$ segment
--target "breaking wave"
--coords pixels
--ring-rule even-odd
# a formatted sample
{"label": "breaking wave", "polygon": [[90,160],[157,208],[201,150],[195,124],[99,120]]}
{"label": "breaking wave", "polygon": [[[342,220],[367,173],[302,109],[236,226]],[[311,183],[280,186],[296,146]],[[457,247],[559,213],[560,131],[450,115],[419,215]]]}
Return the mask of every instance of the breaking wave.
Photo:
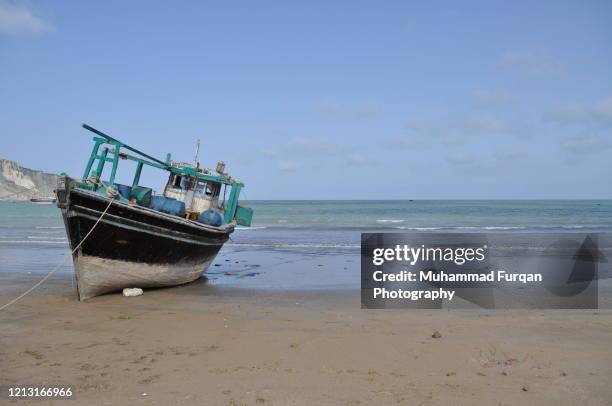
{"label": "breaking wave", "polygon": [[432,231],[445,229],[442,227],[411,227],[403,226],[399,226],[394,228],[404,230],[427,231]]}
{"label": "breaking wave", "polygon": [[315,243],[282,243],[278,242],[264,243],[245,243],[234,242],[226,244],[228,245],[244,247],[267,248],[281,248],[290,249],[301,248],[310,249],[314,248],[325,249],[349,249],[351,250],[360,249],[361,246],[359,244],[355,244]]}
{"label": "breaking wave", "polygon": [[379,223],[402,223],[406,220],[398,219],[377,219],[376,222]]}
{"label": "breaking wave", "polygon": [[61,244],[66,245],[68,241],[59,241],[39,240],[0,240],[0,244]]}

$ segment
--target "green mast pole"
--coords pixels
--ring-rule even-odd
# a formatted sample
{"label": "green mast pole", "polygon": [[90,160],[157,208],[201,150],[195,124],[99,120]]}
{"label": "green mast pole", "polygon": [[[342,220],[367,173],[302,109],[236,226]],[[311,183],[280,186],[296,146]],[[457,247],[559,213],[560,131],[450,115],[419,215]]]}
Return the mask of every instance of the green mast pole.
{"label": "green mast pole", "polygon": [[95,143],[93,148],[89,159],[85,170],[83,175],[83,179],[85,179],[89,178],[92,166],[95,160],[98,155],[98,153],[100,145],[104,143],[104,140],[102,140],[96,137],[94,137]]}
{"label": "green mast pole", "polygon": [[98,157],[99,159],[98,165],[96,170],[97,176],[101,178],[102,174],[107,158],[108,149],[104,147],[102,154]]}
{"label": "green mast pole", "polygon": [[119,142],[116,141],[113,143],[115,147],[114,151],[111,174],[109,180],[110,185],[114,185],[114,182],[117,169],[119,156],[121,145]]}
{"label": "green mast pole", "polygon": [[134,187],[138,185],[140,178],[143,166],[143,162],[138,162],[137,167],[133,181],[132,187]]}

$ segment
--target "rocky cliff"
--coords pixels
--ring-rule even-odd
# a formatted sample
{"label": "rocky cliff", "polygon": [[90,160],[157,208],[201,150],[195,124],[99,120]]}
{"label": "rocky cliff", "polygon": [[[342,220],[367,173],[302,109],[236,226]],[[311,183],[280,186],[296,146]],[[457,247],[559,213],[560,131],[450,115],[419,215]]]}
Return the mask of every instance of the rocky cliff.
{"label": "rocky cliff", "polygon": [[0,159],[0,200],[28,200],[33,197],[38,198],[55,196],[53,191],[56,187],[57,181],[57,175],[43,172],[22,167],[17,163],[13,161]]}

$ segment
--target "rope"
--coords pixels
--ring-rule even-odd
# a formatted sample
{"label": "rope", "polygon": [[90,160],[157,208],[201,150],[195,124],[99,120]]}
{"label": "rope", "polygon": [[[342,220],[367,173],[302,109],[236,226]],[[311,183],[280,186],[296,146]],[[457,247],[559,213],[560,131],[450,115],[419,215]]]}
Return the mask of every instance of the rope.
{"label": "rope", "polygon": [[[13,304],[27,295],[39,286],[49,278],[53,273],[57,271],[62,264],[60,262],[58,265],[37,283],[22,294],[4,305],[0,307],[0,311],[1,311]],[[113,196],[107,206],[93,226],[85,236],[79,243],[71,252],[72,256],[81,246],[90,235],[104,216],[110,207],[113,201]]]}

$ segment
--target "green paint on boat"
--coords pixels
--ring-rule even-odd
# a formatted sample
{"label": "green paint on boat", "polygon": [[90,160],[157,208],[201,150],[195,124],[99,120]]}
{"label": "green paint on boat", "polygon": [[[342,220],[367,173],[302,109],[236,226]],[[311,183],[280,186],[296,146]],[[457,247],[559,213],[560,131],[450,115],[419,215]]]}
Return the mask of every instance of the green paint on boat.
{"label": "green paint on boat", "polygon": [[[243,183],[224,172],[225,164],[220,161],[216,171],[200,167],[197,161],[194,165],[179,163],[172,163],[171,154],[167,154],[165,161],[153,157],[109,135],[86,124],[82,124],[84,128],[96,134],[93,138],[94,144],[85,169],[82,180],[77,184],[78,188],[94,192],[107,198],[107,189],[112,187],[115,191],[119,188],[115,181],[120,160],[129,160],[137,163],[136,170],[132,181],[129,199],[118,193],[115,199],[127,203],[137,204],[146,207],[150,207],[153,189],[139,185],[142,170],[144,165],[169,172],[169,179],[164,192],[165,197],[188,200],[187,204],[187,218],[191,220],[197,219],[198,210],[193,210],[194,202],[202,203],[196,200],[209,199],[212,203],[219,205],[213,208],[222,210],[224,223],[234,222],[242,226],[251,226],[253,210],[238,204],[241,190],[245,187]],[[105,169],[110,166],[110,173],[107,182],[101,180]],[[172,179],[180,179],[179,186],[173,184]],[[223,201],[219,203],[220,195],[223,188]],[[229,196],[225,195],[229,188]],[[188,186],[183,188],[183,182]]]}

